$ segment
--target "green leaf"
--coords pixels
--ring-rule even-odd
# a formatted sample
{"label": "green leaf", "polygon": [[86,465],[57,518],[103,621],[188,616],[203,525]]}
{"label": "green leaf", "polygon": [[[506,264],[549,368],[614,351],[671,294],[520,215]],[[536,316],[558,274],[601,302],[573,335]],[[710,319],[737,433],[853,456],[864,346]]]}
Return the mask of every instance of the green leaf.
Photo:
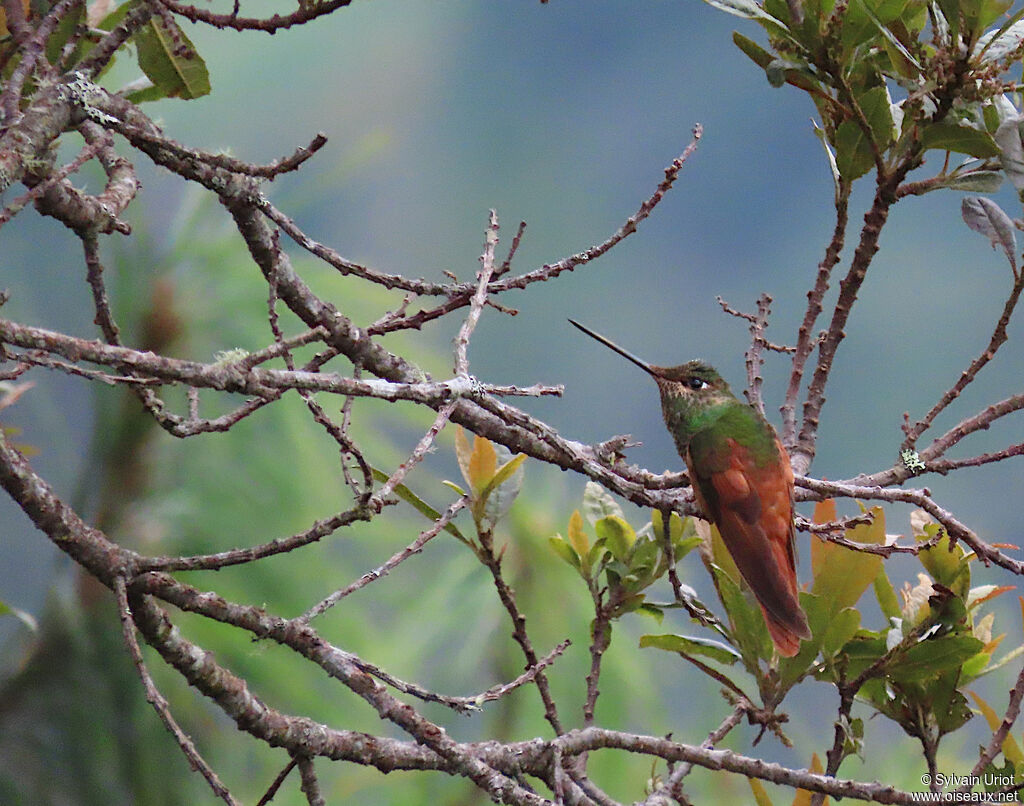
{"label": "green leaf", "polygon": [[859,611],[852,607],[845,607],[832,617],[824,634],[822,644],[822,652],[828,656],[835,655],[852,639],[860,627],[861,618]]}
{"label": "green leaf", "polygon": [[901,618],[902,614],[898,598],[894,589],[883,567],[878,573],[874,580],[873,585],[877,601],[883,613],[887,619],[897,618]]}
{"label": "green leaf", "polygon": [[962,4],[965,24],[972,38],[977,40],[986,27],[992,24],[1008,10],[1012,4],[1012,0],[970,0]]}
{"label": "green leaf", "polygon": [[685,655],[706,657],[727,665],[733,665],[741,656],[735,649],[720,642],[701,637],[668,634],[656,635],[649,634],[641,636],[639,643],[639,648],[656,648]]}
{"label": "green leaf", "polygon": [[773,653],[773,645],[760,609],[745,597],[738,584],[725,570],[712,564],[712,571],[718,592],[729,618],[733,634],[745,664],[752,673],[756,670],[758,659],[769,660]]}
{"label": "green leaf", "polygon": [[753,61],[763,69],[767,67],[774,58],[770,53],[752,40],[735,31],[732,37],[737,47]]}
{"label": "green leaf", "polygon": [[[950,542],[947,534],[932,547],[921,551],[918,556],[922,564],[935,581],[945,586],[966,602],[970,587],[970,567],[963,548],[958,542],[950,551]],[[936,536],[941,528],[937,523],[926,523],[923,529],[923,533],[915,536],[921,542]]]}
{"label": "green leaf", "polygon": [[442,483],[443,484],[451,489],[459,495],[460,497],[466,495],[466,492],[460,486],[449,480],[443,480]]}
{"label": "green leaf", "polygon": [[589,539],[586,534],[583,527],[583,520],[578,510],[574,510],[570,518],[568,526],[568,532],[569,542],[575,550],[581,557],[587,555],[589,551]]}
{"label": "green leaf", "polygon": [[953,41],[955,42],[960,30],[961,6],[960,0],[935,0],[949,29]]}
{"label": "green leaf", "polygon": [[171,17],[154,16],[148,23],[136,31],[133,38],[137,45],[139,66],[156,87],[163,91],[165,97],[193,99],[209,94],[211,88],[206,65],[192,43]]}
{"label": "green leaf", "polygon": [[[693,528],[689,518],[684,522],[677,512],[672,511],[670,515],[670,522],[669,533],[671,541],[676,544],[682,536],[684,532],[688,529],[692,532]],[[651,524],[654,534],[658,541],[664,541],[665,537],[662,513],[660,510],[652,510]]]}
{"label": "green leaf", "polygon": [[894,132],[891,108],[891,100],[885,86],[874,86],[858,97],[858,103],[872,132],[872,139],[879,150],[883,150],[894,140]]}
{"label": "green leaf", "polygon": [[559,557],[578,570],[582,569],[580,557],[572,546],[567,543],[559,534],[548,538],[550,546]]}
{"label": "green leaf", "polygon": [[992,136],[987,131],[946,121],[935,123],[929,123],[922,128],[921,141],[925,149],[935,149],[967,154],[979,158],[999,157],[1000,150]]}
{"label": "green leaf", "polygon": [[635,611],[640,614],[646,615],[652,618],[660,625],[662,622],[664,617],[664,613],[663,609],[655,605],[645,602]]}
{"label": "green leaf", "polygon": [[625,562],[636,540],[636,534],[631,525],[618,515],[609,515],[600,519],[594,524],[597,537],[605,540],[607,547],[615,558],[620,561]]}
{"label": "green leaf", "polygon": [[833,145],[836,150],[836,162],[841,176],[846,182],[851,182],[866,174],[875,164],[873,151],[871,142],[864,132],[860,125],[851,120],[846,120],[841,123],[836,132]]}
{"label": "green leaf", "polygon": [[967,660],[980,652],[983,648],[983,643],[977,639],[966,635],[946,635],[921,641],[902,653],[897,661],[888,665],[888,676],[899,682],[923,681],[937,676],[946,671],[959,668]]}
{"label": "green leaf", "polygon": [[806,616],[812,635],[811,640],[801,642],[798,652],[795,656],[780,659],[778,669],[780,691],[786,691],[804,676],[817,657],[832,620],[828,603],[820,597],[801,591],[799,595],[800,604]]}
{"label": "green leaf", "polygon": [[0,617],[7,615],[15,617],[25,625],[32,633],[37,633],[39,629],[37,620],[28,612],[11,606],[0,600]]}
{"label": "green leaf", "polygon": [[935,716],[935,722],[940,735],[950,733],[960,728],[971,718],[972,714],[965,697],[956,687],[960,677],[956,671],[940,675],[937,679],[927,686],[926,694],[927,702]]}
{"label": "green leaf", "polygon": [[910,52],[888,27],[890,23],[896,21],[907,4],[904,0],[882,0],[877,7],[877,13],[866,0],[855,0],[850,5],[851,10],[855,7],[861,7],[867,17],[886,41],[899,52],[909,65],[919,73],[923,70],[921,66]]}
{"label": "green leaf", "polygon": [[[441,517],[441,513],[429,505],[404,485],[400,484],[394,488],[394,492],[398,497],[411,505],[428,519],[436,522]],[[455,525],[450,522],[443,529],[463,542],[468,542]],[[388,480],[389,475],[378,469],[371,467],[371,474],[376,481],[384,483]]]}
{"label": "green leaf", "polygon": [[607,516],[623,517],[623,512],[621,507],[610,493],[600,485],[592,481],[588,481],[585,486],[583,498],[583,511],[587,521],[593,525],[599,520]]}
{"label": "green leaf", "polygon": [[989,170],[974,170],[961,173],[953,174],[941,183],[940,187],[954,190],[987,193],[997,192],[1001,186],[1004,178],[1001,172]]}

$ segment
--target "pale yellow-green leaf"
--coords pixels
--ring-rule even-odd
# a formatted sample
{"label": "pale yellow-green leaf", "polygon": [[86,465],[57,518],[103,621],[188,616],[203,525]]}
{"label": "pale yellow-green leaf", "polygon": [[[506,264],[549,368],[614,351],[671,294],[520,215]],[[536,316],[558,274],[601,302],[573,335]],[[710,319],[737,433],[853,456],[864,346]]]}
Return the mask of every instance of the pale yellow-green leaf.
{"label": "pale yellow-green leaf", "polygon": [[579,510],[574,510],[570,518],[568,528],[568,541],[580,556],[587,556],[589,549],[589,540],[583,528],[583,519]]}
{"label": "pale yellow-green leaf", "polygon": [[759,779],[751,778],[747,779],[753,794],[756,806],[773,806],[772,802],[768,796],[764,786]]}
{"label": "pale yellow-green leaf", "polygon": [[[973,691],[967,690],[988,724],[990,730],[996,731],[1002,723],[1002,719],[988,703],[979,695]],[[1002,744],[1001,750],[1005,758],[1019,767],[1024,763],[1024,753],[1017,742],[1009,732]],[[1017,775],[1018,783],[1022,775]]]}
{"label": "pale yellow-green leaf", "polygon": [[598,520],[595,524],[595,531],[598,537],[606,540],[608,548],[618,560],[624,561],[636,540],[636,534],[632,526],[621,517],[614,515],[609,515]]}
{"label": "pale yellow-green leaf", "polygon": [[[854,550],[829,542],[815,541],[819,543],[817,568],[811,592],[824,598],[831,603],[831,613],[837,613],[844,608],[855,606],[864,592],[874,581],[882,567],[882,560],[880,556]],[[857,525],[845,532],[845,537],[854,542],[866,544],[884,545],[886,539],[884,513],[881,507],[874,507],[871,511],[873,518],[871,523]]]}

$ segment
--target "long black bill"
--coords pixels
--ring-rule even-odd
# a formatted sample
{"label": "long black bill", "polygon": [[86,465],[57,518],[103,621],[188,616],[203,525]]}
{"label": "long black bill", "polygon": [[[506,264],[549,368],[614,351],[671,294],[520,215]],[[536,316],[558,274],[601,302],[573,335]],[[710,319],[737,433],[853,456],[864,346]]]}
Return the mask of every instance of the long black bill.
{"label": "long black bill", "polygon": [[619,354],[639,367],[652,376],[657,377],[657,374],[652,366],[619,346],[605,337],[577,322],[569,318],[568,322],[591,337]]}

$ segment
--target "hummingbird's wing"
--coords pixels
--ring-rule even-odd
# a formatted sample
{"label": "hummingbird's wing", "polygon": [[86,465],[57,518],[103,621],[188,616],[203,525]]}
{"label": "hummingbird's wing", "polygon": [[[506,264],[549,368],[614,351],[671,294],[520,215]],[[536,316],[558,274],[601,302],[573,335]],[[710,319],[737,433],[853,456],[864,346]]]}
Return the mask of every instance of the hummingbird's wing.
{"label": "hummingbird's wing", "polygon": [[691,441],[686,458],[698,502],[717,526],[727,549],[762,608],[769,631],[780,654],[789,657],[799,651],[800,638],[810,638],[810,632],[797,595],[792,496],[793,476],[785,451],[779,444],[772,461],[756,461],[752,450],[730,437],[697,434]]}

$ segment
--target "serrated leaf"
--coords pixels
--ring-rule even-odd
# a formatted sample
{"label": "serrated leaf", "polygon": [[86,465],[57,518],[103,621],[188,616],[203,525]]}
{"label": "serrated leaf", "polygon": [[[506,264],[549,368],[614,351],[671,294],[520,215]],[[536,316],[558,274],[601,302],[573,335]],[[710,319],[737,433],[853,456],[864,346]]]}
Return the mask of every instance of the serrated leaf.
{"label": "serrated leaf", "polygon": [[607,547],[615,558],[621,562],[625,562],[636,540],[636,534],[632,526],[621,517],[614,515],[609,515],[599,520],[594,524],[597,537],[606,541]]}
{"label": "serrated leaf", "polygon": [[1014,275],[1017,271],[1015,229],[1011,219],[993,200],[983,197],[965,197],[962,202],[962,216],[968,227],[988,238],[993,248],[1001,247],[1011,265]]}
{"label": "serrated leaf", "polygon": [[169,98],[195,99],[210,93],[209,75],[204,61],[183,31],[171,17],[153,16],[150,21],[135,32],[133,39],[137,45],[139,66],[149,79]]}
{"label": "serrated leaf", "polygon": [[607,490],[595,482],[589,480],[585,486],[583,498],[583,511],[586,518],[592,525],[602,518],[609,516],[623,517],[623,512],[621,507]]}
{"label": "serrated leaf", "polygon": [[968,126],[944,121],[936,123],[929,123],[922,128],[921,141],[926,149],[936,149],[967,154],[981,159],[995,157],[1000,154],[1000,149],[991,135],[986,131]]}
{"label": "serrated leaf", "polygon": [[641,636],[639,643],[639,648],[655,648],[685,655],[705,657],[727,665],[733,665],[741,656],[734,648],[720,642],[701,637],[672,634],[657,635],[649,634]]}

